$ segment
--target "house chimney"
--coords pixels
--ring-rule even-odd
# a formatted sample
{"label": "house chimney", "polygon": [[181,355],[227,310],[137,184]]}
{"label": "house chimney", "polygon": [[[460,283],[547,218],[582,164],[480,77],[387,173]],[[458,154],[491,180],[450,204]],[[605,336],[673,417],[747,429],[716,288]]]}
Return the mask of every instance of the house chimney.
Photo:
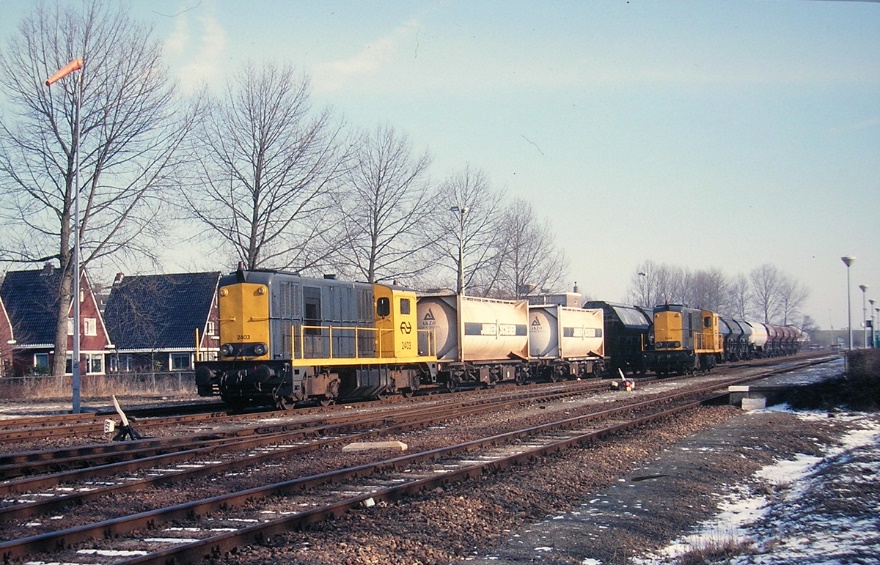
{"label": "house chimney", "polygon": [[121,283],[124,277],[124,273],[120,272],[116,274],[113,284],[115,286]]}
{"label": "house chimney", "polygon": [[46,262],[42,270],[42,275],[52,275],[55,269],[54,264],[50,262]]}

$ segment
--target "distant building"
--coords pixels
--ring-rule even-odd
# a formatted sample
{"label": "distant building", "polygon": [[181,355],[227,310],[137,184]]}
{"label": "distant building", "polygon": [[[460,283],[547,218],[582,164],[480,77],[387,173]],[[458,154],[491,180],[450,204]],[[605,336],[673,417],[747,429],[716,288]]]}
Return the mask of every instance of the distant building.
{"label": "distant building", "polygon": [[[49,374],[55,355],[55,336],[58,318],[58,304],[62,271],[48,262],[42,270],[12,271],[7,273],[0,288],[0,295],[11,327],[9,341],[14,336],[12,347],[12,373],[17,376],[35,374]],[[87,273],[83,271],[80,282],[80,364],[83,374],[105,374],[105,353],[112,346],[101,314],[91,291],[91,285]],[[72,301],[68,308],[67,374],[71,374],[73,341],[73,306]]]}
{"label": "distant building", "polygon": [[119,373],[129,372],[186,371],[193,369],[195,360],[215,357],[219,349],[217,326],[217,286],[220,276],[219,272],[131,276],[117,275],[107,299],[104,315],[115,348],[108,360],[108,372]]}

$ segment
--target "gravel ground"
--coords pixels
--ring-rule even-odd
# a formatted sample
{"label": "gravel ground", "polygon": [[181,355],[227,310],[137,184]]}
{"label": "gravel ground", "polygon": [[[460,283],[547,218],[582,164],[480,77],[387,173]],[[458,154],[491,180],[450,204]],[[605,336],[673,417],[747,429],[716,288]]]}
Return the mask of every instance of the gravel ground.
{"label": "gravel ground", "polygon": [[[663,547],[715,514],[722,495],[738,483],[747,483],[754,472],[778,459],[801,454],[821,455],[820,445],[833,445],[848,426],[842,419],[830,418],[807,426],[793,413],[765,411],[744,413],[735,407],[708,407],[593,448],[577,449],[509,472],[434,491],[402,503],[363,510],[305,532],[275,537],[264,547],[246,548],[215,563],[266,563],[279,562],[316,564],[409,563],[437,564],[462,562],[487,564],[554,563],[566,564],[625,563]],[[660,557],[647,562],[667,562]]]}
{"label": "gravel ground", "polygon": [[[773,487],[753,482],[754,473],[773,462],[801,455],[822,457],[826,446],[833,446],[846,431],[856,425],[851,418],[835,417],[812,418],[807,424],[793,412],[764,411],[746,412],[730,406],[705,407],[638,431],[629,432],[596,446],[574,449],[517,468],[422,494],[401,502],[352,512],[340,519],[316,525],[309,530],[273,537],[263,546],[247,547],[211,562],[218,564],[284,563],[333,564],[571,563],[579,565],[674,562],[657,552],[716,514],[725,496],[747,485],[756,492],[774,494]],[[877,461],[864,463],[862,505],[834,505],[834,511],[868,513],[870,531],[877,531],[880,502],[875,484]],[[757,548],[740,548],[739,563],[773,563],[772,544]],[[870,549],[850,555],[844,562],[879,563]],[[729,554],[719,561],[696,560],[691,563],[730,562]],[[779,502],[774,512],[786,514],[786,506]],[[880,426],[880,415],[865,415]],[[831,468],[826,474],[829,478],[842,475]],[[491,418],[468,426],[490,425]]]}

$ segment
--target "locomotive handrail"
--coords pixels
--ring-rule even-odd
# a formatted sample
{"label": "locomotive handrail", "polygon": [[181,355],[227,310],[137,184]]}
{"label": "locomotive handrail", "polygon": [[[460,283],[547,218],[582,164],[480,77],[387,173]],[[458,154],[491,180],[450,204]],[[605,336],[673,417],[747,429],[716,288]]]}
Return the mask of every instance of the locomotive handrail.
{"label": "locomotive handrail", "polygon": [[[301,326],[291,326],[291,359],[379,359],[385,357],[394,357],[394,330],[355,326],[315,325],[303,325]],[[432,329],[416,330],[418,344],[418,336],[423,335],[429,336],[426,342],[428,352],[418,354],[421,356],[434,356],[436,351],[436,337]],[[339,355],[334,349],[334,337],[353,340],[354,349],[352,355]],[[319,351],[307,355],[306,348],[306,337],[318,338],[317,345],[321,346]],[[362,338],[367,334],[372,334],[368,341],[374,346],[370,351],[363,351],[360,345],[368,340]],[[308,335],[307,331],[317,331],[318,335]],[[353,332],[345,336],[340,336],[339,332]],[[390,346],[386,343],[390,335]]]}
{"label": "locomotive handrail", "polygon": [[[361,358],[374,359],[381,356],[381,339],[376,339],[381,329],[355,326],[340,326],[326,325],[322,326],[310,325],[301,325],[299,333],[296,326],[292,326],[291,336],[293,334],[291,358],[295,359],[352,358],[357,359]],[[344,336],[354,340],[354,354],[336,357],[333,347],[334,343],[334,329],[338,332],[353,332],[353,336]],[[321,333],[307,337],[320,338],[318,345],[322,345],[326,342],[327,348],[312,355],[306,355],[306,338],[308,330],[314,330]],[[360,346],[363,333],[373,333],[370,342],[375,346],[372,354],[362,352]],[[322,334],[326,331],[327,335]]]}

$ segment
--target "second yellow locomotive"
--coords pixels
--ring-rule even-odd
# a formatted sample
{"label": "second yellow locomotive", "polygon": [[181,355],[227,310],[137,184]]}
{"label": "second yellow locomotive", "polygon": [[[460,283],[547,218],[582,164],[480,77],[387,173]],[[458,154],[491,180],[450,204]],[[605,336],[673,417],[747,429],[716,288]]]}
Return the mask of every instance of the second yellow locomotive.
{"label": "second yellow locomotive", "polygon": [[649,369],[660,375],[674,374],[689,374],[698,370],[707,371],[724,358],[723,340],[719,327],[719,315],[710,311],[669,304],[654,308],[653,314],[653,349],[645,352],[646,363]]}

